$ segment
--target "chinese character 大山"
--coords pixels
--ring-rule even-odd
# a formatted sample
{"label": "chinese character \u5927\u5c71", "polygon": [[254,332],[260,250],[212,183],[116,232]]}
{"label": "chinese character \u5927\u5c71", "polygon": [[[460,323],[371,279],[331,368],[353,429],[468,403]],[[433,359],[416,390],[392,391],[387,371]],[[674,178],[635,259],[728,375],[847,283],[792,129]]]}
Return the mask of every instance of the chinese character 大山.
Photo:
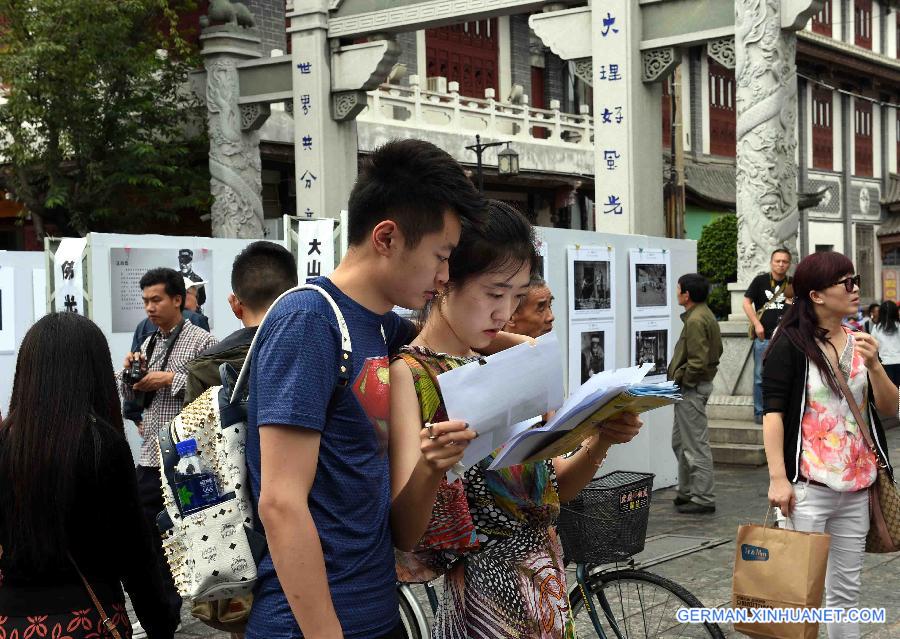
{"label": "chinese character \u5927\u5c71", "polygon": [[304,150],[312,150],[312,135],[304,135],[302,138],[302,145]]}
{"label": "chinese character \u5927\u5c71", "polygon": [[610,214],[621,215],[623,212],[623,206],[619,197],[614,195],[609,195],[607,202],[604,203],[604,214]]}
{"label": "chinese character \u5927\u5c71", "polygon": [[77,303],[74,296],[75,295],[67,294],[64,299],[64,306],[66,312],[78,313]]}
{"label": "chinese character \u5927\u5c71", "polygon": [[601,33],[602,36],[605,37],[612,31],[612,33],[617,33],[620,31],[612,26],[615,24],[616,18],[612,16],[608,11],[606,16],[603,20],[603,27]]}
{"label": "chinese character \u5927\u5c71", "polygon": [[308,115],[310,110],[311,102],[309,94],[302,94],[301,97],[301,107],[304,115]]}
{"label": "chinese character \u5927\u5c71", "polygon": [[75,278],[74,265],[74,261],[64,261],[61,266],[62,276],[63,280],[72,280]]}
{"label": "chinese character \u5927\u5c71", "polygon": [[321,262],[318,260],[312,259],[307,262],[307,278],[319,277],[321,274]]}
{"label": "chinese character \u5927\u5c71", "polygon": [[297,65],[297,67],[300,71],[301,74],[311,74],[311,66],[312,66],[310,62],[302,62]]}
{"label": "chinese character \u5927\u5c71", "polygon": [[604,150],[604,159],[607,165],[607,170],[614,170],[618,168],[616,162],[620,157],[620,154],[614,150]]}
{"label": "chinese character \u5927\u5c71", "polygon": [[300,180],[304,182],[304,188],[311,189],[313,182],[318,178],[313,174],[307,170],[300,176]]}
{"label": "chinese character \u5927\u5c71", "polygon": [[319,247],[321,246],[322,242],[317,239],[318,238],[314,238],[308,243],[310,248],[307,255],[311,255],[314,253],[321,255],[321,251]]}

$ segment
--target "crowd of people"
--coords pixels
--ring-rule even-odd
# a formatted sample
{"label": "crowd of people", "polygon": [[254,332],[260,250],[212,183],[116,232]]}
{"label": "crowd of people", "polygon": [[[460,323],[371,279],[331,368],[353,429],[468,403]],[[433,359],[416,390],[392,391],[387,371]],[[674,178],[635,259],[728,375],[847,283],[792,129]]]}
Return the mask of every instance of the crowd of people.
{"label": "crowd of people", "polygon": [[[554,525],[561,505],[574,498],[597,473],[610,447],[633,440],[643,424],[633,413],[598,423],[573,455],[491,471],[492,453],[451,482],[447,474],[478,434],[468,423],[448,418],[436,375],[553,330],[552,292],[538,274],[533,228],[522,214],[502,202],[485,200],[449,154],[426,142],[407,139],[386,144],[365,160],[349,199],[347,254],[331,275],[313,280],[337,304],[352,340],[352,356],[342,357],[341,326],[327,298],[303,289],[272,302],[297,284],[297,265],[287,249],[269,242],[252,242],[233,262],[229,303],[243,328],[217,342],[197,300],[204,281],[169,268],[150,269],[139,282],[148,320],[136,329],[131,351],[114,373],[107,342],[97,325],[77,314],[49,314],[29,329],[19,353],[9,412],[0,430],[0,526],[0,637],[173,637],[183,605],[169,571],[155,521],[163,506],[156,437],[184,406],[219,381],[221,363],[240,370],[255,336],[256,348],[249,364],[246,457],[257,522],[267,541],[246,626],[246,638],[337,637],[376,639],[403,638],[396,593],[397,577],[414,580],[444,578],[443,598],[432,623],[436,638],[574,636],[560,546]],[[763,427],[771,481],[769,498],[789,527],[832,532],[827,605],[850,607],[858,603],[863,540],[868,526],[866,492],[879,463],[889,466],[879,415],[897,415],[898,306],[885,301],[865,334],[841,324],[860,301],[851,261],[835,252],[807,256],[789,279],[790,252],[775,251],[770,272],[751,283],[745,304],[753,335],[759,394],[753,407]],[[714,477],[705,409],[723,350],[720,329],[706,303],[710,283],[699,274],[683,274],[676,288],[684,325],[667,370],[685,398],[676,405],[672,441],[680,472],[675,507],[687,515],[715,513]],[[865,412],[877,445],[868,449],[837,382],[842,376]],[[123,415],[136,423],[143,440],[136,470],[124,433]],[[391,312],[397,306],[422,311],[417,325]],[[133,626],[126,613],[123,585],[139,620]],[[830,637],[855,637],[851,627],[834,630]]]}

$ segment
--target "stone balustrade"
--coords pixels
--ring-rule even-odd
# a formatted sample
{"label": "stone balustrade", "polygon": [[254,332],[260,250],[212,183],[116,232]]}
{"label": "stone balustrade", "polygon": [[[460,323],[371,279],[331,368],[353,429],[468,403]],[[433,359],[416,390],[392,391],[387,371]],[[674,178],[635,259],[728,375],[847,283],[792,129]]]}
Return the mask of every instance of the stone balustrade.
{"label": "stone balustrade", "polygon": [[496,101],[493,89],[486,89],[484,99],[459,95],[459,84],[439,78],[432,82],[435,88],[447,87],[446,91],[422,89],[418,76],[412,75],[409,79],[409,86],[386,84],[368,93],[368,107],[357,117],[361,123],[394,124],[417,129],[454,132],[472,137],[478,133],[485,139],[501,139],[549,146],[593,150],[593,121],[584,104],[581,115],[560,112],[558,100],[551,101],[550,109],[533,108],[528,103],[528,95],[522,95],[520,105]]}

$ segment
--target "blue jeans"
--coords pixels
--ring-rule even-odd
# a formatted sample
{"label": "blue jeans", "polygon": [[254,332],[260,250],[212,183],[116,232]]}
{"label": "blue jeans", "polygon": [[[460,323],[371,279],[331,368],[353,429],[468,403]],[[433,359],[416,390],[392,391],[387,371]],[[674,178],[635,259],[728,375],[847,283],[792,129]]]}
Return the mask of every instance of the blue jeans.
{"label": "blue jeans", "polygon": [[753,343],[754,369],[754,383],[753,387],[754,413],[754,417],[762,417],[763,411],[762,377],[763,373],[763,355],[769,343],[769,339],[762,339],[754,338]]}

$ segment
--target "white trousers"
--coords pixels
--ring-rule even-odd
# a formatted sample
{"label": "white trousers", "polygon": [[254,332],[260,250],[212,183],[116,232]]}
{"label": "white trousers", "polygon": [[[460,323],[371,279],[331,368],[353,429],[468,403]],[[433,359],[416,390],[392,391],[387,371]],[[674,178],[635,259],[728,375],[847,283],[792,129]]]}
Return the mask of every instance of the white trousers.
{"label": "white trousers", "polygon": [[[779,509],[777,513],[779,524],[789,529],[807,532],[825,532],[831,535],[829,555],[826,576],[826,606],[846,609],[859,607],[859,597],[866,536],[869,528],[868,491],[838,492],[826,487],[811,485],[802,482],[794,485],[796,503],[794,515],[786,521]],[[836,624],[828,624],[828,639],[857,639],[861,634],[857,623]]]}

